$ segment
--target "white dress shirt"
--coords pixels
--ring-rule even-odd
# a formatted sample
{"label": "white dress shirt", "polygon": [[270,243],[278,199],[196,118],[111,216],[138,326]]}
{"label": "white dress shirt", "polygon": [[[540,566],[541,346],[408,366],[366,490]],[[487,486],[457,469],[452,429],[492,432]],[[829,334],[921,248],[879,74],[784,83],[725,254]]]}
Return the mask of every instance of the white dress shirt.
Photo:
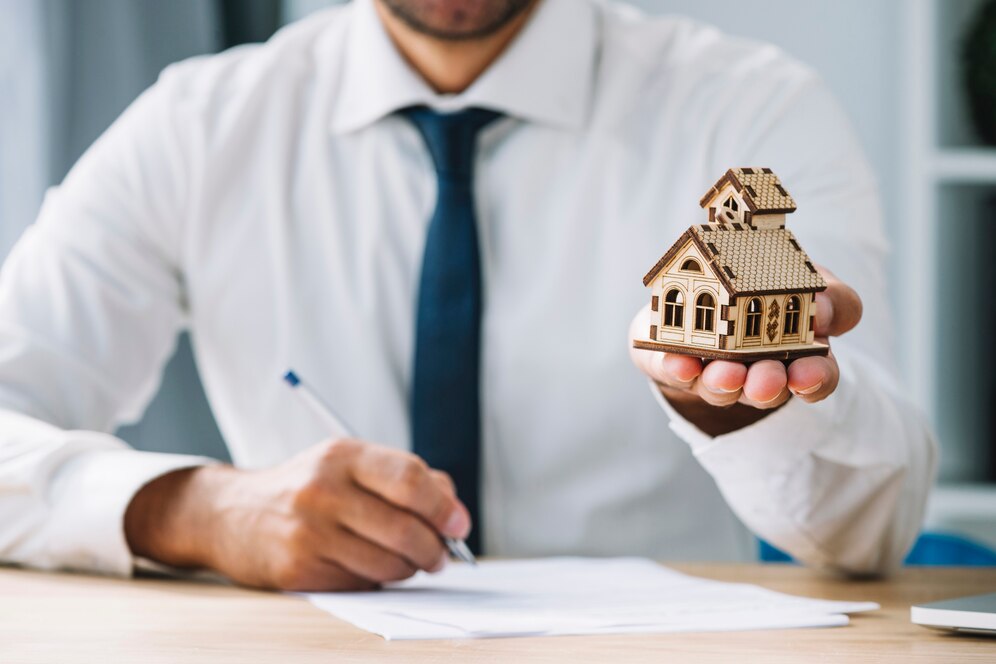
{"label": "white dress shirt", "polygon": [[[416,130],[393,111],[420,102],[444,110],[483,105],[508,115],[481,134],[475,182],[485,299],[482,360],[483,536],[487,553],[504,556],[641,554],[659,559],[754,559],[757,534],[810,564],[865,573],[896,565],[918,532],[936,454],[930,436],[895,380],[885,272],[886,243],[872,176],[837,105],[813,73],[772,47],[737,39],[677,17],[649,19],[626,7],[583,0],[545,0],[505,53],[465,93],[436,95],[397,54],[368,0],[358,0],[291,25],[266,43],[174,65],[98,140],[56,189],[3,268],[0,292],[0,559],[33,566],[128,574],[135,563],[123,537],[122,514],[137,489],[160,474],[207,460],[133,451],[109,432],[142,416],[181,328],[189,329],[204,387],[237,466],[268,467],[327,437],[322,424],[279,380],[288,366],[297,369],[368,440],[406,449],[416,286],[436,182],[430,158]],[[703,222],[700,195],[730,166],[770,166],[799,203],[788,223],[810,254],[856,288],[866,303],[863,324],[833,344],[843,373],[837,393],[816,406],[794,400],[759,423],[712,439],[660,403],[628,358],[630,319],[649,300],[641,277],[689,224]]]}

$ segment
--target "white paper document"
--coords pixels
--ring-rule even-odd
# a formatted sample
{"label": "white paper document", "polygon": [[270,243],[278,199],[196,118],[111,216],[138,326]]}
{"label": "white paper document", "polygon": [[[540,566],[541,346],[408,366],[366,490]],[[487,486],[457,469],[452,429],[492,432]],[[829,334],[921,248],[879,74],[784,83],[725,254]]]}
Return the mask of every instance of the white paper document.
{"label": "white paper document", "polygon": [[313,593],[305,596],[317,607],[386,639],[439,639],[553,635],[747,630],[847,625],[847,614],[880,608],[875,603],[820,600],[782,594],[753,585],[719,582],[681,574],[645,559],[627,558],[603,559],[549,558],[517,561],[483,561],[476,567],[454,563],[436,575],[422,574],[379,591],[364,593]]}

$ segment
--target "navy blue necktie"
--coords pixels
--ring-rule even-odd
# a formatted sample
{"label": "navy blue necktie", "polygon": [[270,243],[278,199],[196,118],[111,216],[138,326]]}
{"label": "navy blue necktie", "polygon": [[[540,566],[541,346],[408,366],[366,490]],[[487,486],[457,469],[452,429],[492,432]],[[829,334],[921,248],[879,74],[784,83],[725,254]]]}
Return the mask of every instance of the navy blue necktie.
{"label": "navy blue necktie", "polygon": [[480,334],[482,309],[481,274],[473,190],[473,171],[477,134],[500,114],[477,108],[449,114],[438,113],[421,106],[401,111],[421,133],[433,160],[437,176],[438,189],[436,205],[427,231],[418,296],[411,405],[412,447],[431,467],[446,471],[454,480],[458,495],[470,512],[474,527],[466,542],[474,552],[480,552],[481,515],[480,510]]}

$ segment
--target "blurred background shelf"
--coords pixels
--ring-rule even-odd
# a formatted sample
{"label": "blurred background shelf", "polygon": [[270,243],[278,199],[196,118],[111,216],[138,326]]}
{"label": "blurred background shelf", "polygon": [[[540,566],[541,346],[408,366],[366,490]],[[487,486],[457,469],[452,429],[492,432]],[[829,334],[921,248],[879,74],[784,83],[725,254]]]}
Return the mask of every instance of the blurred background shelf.
{"label": "blurred background shelf", "polygon": [[[987,333],[996,325],[996,306],[989,286],[996,235],[996,147],[985,145],[976,132],[970,115],[962,68],[964,36],[986,0],[911,0],[905,5],[903,76],[904,139],[902,216],[904,229],[896,249],[902,252],[901,287],[897,324],[904,332],[904,372],[913,397],[924,410],[937,433],[942,452],[940,477],[943,482],[996,482],[996,417],[993,413],[996,393],[988,368],[996,366],[996,353]],[[990,519],[996,523],[996,499],[990,507]]]}
{"label": "blurred background shelf", "polygon": [[933,174],[936,179],[945,182],[989,183],[996,185],[996,148],[986,147],[966,147],[964,148],[945,148],[938,151],[934,156]]}

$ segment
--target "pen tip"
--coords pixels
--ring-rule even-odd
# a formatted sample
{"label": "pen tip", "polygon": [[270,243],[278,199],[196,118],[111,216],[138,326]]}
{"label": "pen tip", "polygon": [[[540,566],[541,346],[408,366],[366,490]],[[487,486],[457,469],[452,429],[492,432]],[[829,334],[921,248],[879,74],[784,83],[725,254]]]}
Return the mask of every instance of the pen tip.
{"label": "pen tip", "polygon": [[290,386],[295,387],[300,383],[300,379],[293,370],[289,370],[283,375],[283,380],[289,384]]}

